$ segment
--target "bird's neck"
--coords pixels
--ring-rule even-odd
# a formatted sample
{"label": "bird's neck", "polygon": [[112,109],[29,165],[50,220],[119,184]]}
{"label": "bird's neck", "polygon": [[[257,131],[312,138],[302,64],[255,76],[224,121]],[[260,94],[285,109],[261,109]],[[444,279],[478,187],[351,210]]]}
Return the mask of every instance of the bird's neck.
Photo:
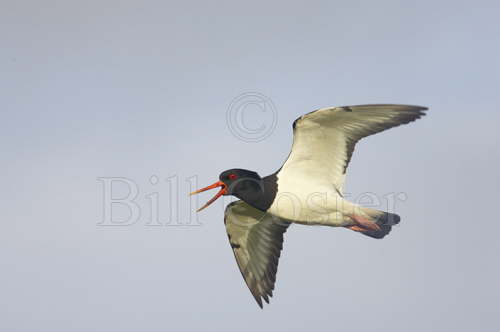
{"label": "bird's neck", "polygon": [[261,181],[259,190],[248,192],[241,193],[237,197],[241,199],[253,207],[265,212],[272,204],[276,195],[277,191],[277,179],[276,174],[271,174],[271,175],[264,177]]}

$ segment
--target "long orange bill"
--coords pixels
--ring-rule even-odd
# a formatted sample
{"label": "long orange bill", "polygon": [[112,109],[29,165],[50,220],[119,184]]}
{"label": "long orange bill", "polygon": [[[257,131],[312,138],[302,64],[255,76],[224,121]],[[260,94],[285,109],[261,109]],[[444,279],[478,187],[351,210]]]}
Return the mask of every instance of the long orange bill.
{"label": "long orange bill", "polygon": [[221,181],[217,181],[217,182],[211,185],[201,189],[195,191],[190,193],[190,195],[192,195],[197,194],[201,192],[219,187],[221,187],[221,188],[217,194],[204,205],[196,211],[198,212],[206,208],[220,197],[226,193],[226,185]]}

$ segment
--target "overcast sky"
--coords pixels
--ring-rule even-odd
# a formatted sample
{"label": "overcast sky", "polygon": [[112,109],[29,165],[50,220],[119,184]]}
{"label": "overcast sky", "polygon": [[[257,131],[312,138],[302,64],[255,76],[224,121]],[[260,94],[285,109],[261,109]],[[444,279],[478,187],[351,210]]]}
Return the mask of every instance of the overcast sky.
{"label": "overcast sky", "polygon": [[[7,331],[253,331],[258,330],[301,331],[499,331],[500,297],[498,261],[500,220],[497,212],[500,180],[500,123],[499,1],[209,1],[1,1],[0,6],[0,162],[2,170],[0,252],[0,330]],[[262,310],[258,308],[242,279],[224,233],[222,200],[195,216],[192,212],[211,196],[207,193],[191,201],[186,194],[195,187],[214,183],[221,171],[235,167],[251,169],[264,176],[278,169],[290,151],[293,119],[320,107],[368,103],[403,103],[429,106],[428,117],[362,141],[357,147],[349,169],[346,190],[353,199],[376,197],[381,205],[396,196],[395,210],[403,220],[384,240],[375,240],[347,230],[293,225],[286,234],[274,299]],[[130,210],[122,203],[114,203],[114,220],[106,220],[106,185],[115,177],[114,198],[123,198],[137,190],[136,205]]]}

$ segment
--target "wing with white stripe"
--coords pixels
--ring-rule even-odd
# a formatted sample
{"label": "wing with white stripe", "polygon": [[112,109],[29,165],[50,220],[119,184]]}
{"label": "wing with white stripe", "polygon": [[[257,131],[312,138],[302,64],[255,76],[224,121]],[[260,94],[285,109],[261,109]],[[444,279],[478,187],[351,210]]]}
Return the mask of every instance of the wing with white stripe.
{"label": "wing with white stripe", "polygon": [[356,143],[362,138],[385,130],[394,127],[411,122],[423,116],[427,108],[418,106],[381,104],[379,105],[365,105],[324,108],[304,115],[294,121],[294,138],[291,153],[279,173],[288,177],[300,176],[333,183],[341,192],[344,182],[345,172],[351,158]]}
{"label": "wing with white stripe", "polygon": [[262,309],[262,298],[269,304],[269,299],[272,295],[276,278],[277,268],[283,241],[283,235],[290,224],[254,208],[242,201],[237,201],[228,205],[225,212],[225,224],[231,246],[240,270],[247,285],[258,304]]}

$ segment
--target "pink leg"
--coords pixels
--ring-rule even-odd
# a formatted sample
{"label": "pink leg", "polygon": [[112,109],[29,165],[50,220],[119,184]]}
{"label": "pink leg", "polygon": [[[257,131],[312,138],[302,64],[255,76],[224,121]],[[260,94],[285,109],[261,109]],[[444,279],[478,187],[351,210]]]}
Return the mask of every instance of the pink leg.
{"label": "pink leg", "polygon": [[358,226],[367,230],[376,231],[380,231],[380,227],[374,222],[366,218],[356,215],[352,215],[351,218],[358,224],[355,226]]}

